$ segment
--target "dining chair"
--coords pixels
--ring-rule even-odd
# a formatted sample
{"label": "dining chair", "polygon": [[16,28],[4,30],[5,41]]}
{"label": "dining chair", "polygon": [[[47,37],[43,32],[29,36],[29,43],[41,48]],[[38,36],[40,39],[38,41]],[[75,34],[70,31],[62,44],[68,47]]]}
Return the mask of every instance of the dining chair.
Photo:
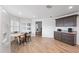
{"label": "dining chair", "polygon": [[26,36],[22,35],[20,37],[20,44],[24,44],[25,37]]}
{"label": "dining chair", "polygon": [[21,37],[17,36],[16,35],[15,40],[19,46],[20,43],[20,38]]}
{"label": "dining chair", "polygon": [[29,33],[24,33],[24,38],[25,36],[24,41],[25,42],[27,43],[28,42],[27,35]]}
{"label": "dining chair", "polygon": [[31,42],[31,32],[29,32],[27,36],[29,42],[30,40]]}

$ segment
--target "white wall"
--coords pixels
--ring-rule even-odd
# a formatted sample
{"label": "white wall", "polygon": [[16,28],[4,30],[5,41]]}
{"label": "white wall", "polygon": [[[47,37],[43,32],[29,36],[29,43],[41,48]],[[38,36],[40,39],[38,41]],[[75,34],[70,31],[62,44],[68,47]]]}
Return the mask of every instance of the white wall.
{"label": "white wall", "polygon": [[10,20],[9,16],[6,12],[2,11],[0,13],[0,39],[1,41],[0,42],[4,41],[4,34],[8,35],[10,32]]}
{"label": "white wall", "polygon": [[75,27],[57,27],[56,26],[55,31],[57,31],[57,29],[61,29],[63,31],[68,31],[68,28],[72,28],[72,31],[77,31],[77,28]]}
{"label": "white wall", "polygon": [[10,20],[9,15],[3,8],[1,9],[0,10],[0,52],[10,52],[10,43],[9,39],[10,35],[9,37],[10,31]]}
{"label": "white wall", "polygon": [[0,42],[1,44],[2,36],[2,28],[1,30],[2,25],[1,27],[2,24],[1,21],[2,23],[1,16],[1,10],[0,13]]}
{"label": "white wall", "polygon": [[35,36],[36,29],[35,26],[35,22],[38,21],[42,21],[42,37],[46,37],[53,38],[54,36],[55,24],[55,20],[51,19],[47,18],[49,19],[32,19],[32,36]]}
{"label": "white wall", "polygon": [[77,39],[76,37],[77,41],[78,46],[79,44],[79,16],[77,16]]}
{"label": "white wall", "polygon": [[51,19],[44,19],[43,22],[42,27],[43,25],[42,32],[42,37],[45,37],[54,38],[54,34],[55,26],[55,20]]}

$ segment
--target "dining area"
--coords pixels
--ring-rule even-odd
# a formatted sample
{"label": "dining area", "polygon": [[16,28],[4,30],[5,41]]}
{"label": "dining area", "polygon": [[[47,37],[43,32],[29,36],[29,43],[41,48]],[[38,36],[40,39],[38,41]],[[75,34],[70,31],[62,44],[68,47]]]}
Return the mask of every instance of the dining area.
{"label": "dining area", "polygon": [[16,42],[13,44],[19,45],[23,45],[21,44],[25,45],[23,44],[27,43],[31,41],[31,23],[28,19],[28,23],[26,19],[19,19],[15,17],[13,19],[12,18],[10,22],[11,22],[10,28],[11,32],[10,37],[11,37],[10,42]]}
{"label": "dining area", "polygon": [[27,43],[31,41],[31,32],[27,33],[15,33],[11,34],[11,37],[12,41],[15,41],[17,45],[23,45],[21,44],[25,45],[23,44]]}

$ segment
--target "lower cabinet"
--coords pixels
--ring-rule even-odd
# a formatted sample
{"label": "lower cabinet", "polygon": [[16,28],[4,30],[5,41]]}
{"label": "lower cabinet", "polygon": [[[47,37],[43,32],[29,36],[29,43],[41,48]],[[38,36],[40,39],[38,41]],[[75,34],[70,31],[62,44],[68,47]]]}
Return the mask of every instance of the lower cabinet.
{"label": "lower cabinet", "polygon": [[61,32],[55,32],[54,34],[54,38],[57,40],[61,41],[61,34],[60,36]]}
{"label": "lower cabinet", "polygon": [[76,45],[76,34],[72,34],[61,32],[59,32],[55,31],[54,33],[54,37],[55,39],[63,42],[71,45]]}

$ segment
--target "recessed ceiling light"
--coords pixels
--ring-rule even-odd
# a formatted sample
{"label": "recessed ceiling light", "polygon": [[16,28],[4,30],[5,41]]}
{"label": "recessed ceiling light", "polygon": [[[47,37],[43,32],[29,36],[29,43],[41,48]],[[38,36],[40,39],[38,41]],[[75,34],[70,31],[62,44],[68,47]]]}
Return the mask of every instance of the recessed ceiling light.
{"label": "recessed ceiling light", "polygon": [[22,12],[17,13],[20,15],[22,15]]}
{"label": "recessed ceiling light", "polygon": [[72,6],[67,7],[70,9],[71,9],[74,7]]}
{"label": "recessed ceiling light", "polygon": [[32,17],[35,18],[35,16]]}

